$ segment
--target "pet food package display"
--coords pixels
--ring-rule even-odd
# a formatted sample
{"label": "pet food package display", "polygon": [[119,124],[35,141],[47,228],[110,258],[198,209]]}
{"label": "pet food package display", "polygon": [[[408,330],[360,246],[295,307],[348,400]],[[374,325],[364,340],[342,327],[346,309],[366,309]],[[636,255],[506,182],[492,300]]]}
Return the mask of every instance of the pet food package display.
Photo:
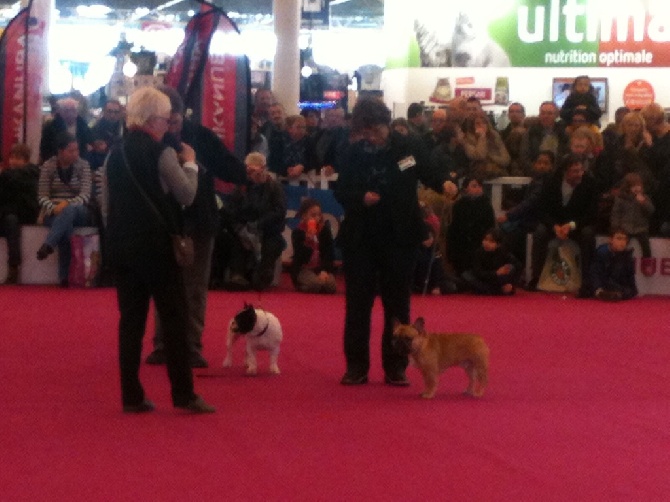
{"label": "pet food package display", "polygon": [[69,287],[93,287],[97,285],[99,275],[101,258],[100,249],[100,242],[98,233],[74,233],[71,238],[71,259],[69,271]]}
{"label": "pet food package display", "polygon": [[575,293],[580,289],[582,281],[582,274],[580,260],[580,251],[578,246],[573,240],[564,240],[554,239],[549,243],[547,257],[541,273],[537,288],[542,291],[550,292]]}

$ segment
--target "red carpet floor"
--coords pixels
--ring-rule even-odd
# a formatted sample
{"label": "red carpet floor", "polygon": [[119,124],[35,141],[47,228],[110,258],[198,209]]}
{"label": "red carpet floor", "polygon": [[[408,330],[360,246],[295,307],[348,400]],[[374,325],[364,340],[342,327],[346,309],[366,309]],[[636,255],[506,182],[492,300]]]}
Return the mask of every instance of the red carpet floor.
{"label": "red carpet floor", "polygon": [[267,375],[267,357],[260,358],[261,376],[246,377],[242,368],[243,342],[236,346],[235,368],[223,369],[225,325],[244,300],[258,301],[256,294],[211,292],[204,345],[210,369],[197,371],[196,389],[219,409],[213,416],[186,416],[171,408],[165,368],[142,365],[142,377],[148,396],[158,404],[155,413],[131,417],[120,412],[116,339],[117,316],[114,290],[65,290],[35,287],[0,287],[0,377],[5,387],[0,403],[0,499],[4,501],[281,500],[613,501],[668,500],[670,489],[670,311],[668,299],[647,297],[616,305],[523,291],[513,298],[451,297],[413,297],[413,316],[423,315],[434,330],[466,330],[482,334],[491,347],[490,385],[485,396],[479,401],[460,395],[467,382],[460,368],[445,372],[436,398],[429,402],[418,397],[422,384],[416,368],[407,369],[412,384],[408,389],[383,386],[379,359],[380,304],[375,305],[371,383],[351,389],[337,384],[345,366],[341,355],[344,296],[319,297],[282,291],[263,294],[262,306],[280,316],[286,334],[280,358],[281,376]]}

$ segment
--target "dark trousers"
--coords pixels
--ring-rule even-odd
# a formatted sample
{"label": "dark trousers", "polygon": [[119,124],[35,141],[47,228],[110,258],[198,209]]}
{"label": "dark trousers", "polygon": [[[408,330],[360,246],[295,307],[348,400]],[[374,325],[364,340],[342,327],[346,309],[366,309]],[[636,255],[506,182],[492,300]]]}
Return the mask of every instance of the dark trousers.
{"label": "dark trousers", "polygon": [[276,263],[284,249],[285,245],[284,238],[280,235],[263,236],[261,242],[260,259],[257,263],[252,251],[245,248],[239,238],[235,238],[232,244],[230,260],[230,275],[238,274],[251,280],[255,286],[267,287],[273,282]]}
{"label": "dark trousers", "polygon": [[122,401],[124,405],[135,405],[141,403],[144,398],[144,391],[139,379],[142,345],[150,299],[153,298],[163,329],[168,374],[171,385],[171,393],[173,404],[182,407],[194,398],[192,371],[189,362],[189,347],[187,337],[187,319],[188,313],[182,272],[174,260],[169,242],[165,245],[160,247],[141,245],[129,245],[118,250],[114,262],[118,305],[120,313],[119,332],[119,355]]}
{"label": "dark trousers", "polygon": [[394,318],[405,324],[409,323],[411,290],[416,256],[416,248],[405,248],[361,246],[354,249],[343,249],[343,268],[346,287],[345,297],[346,305],[344,336],[344,351],[348,372],[366,375],[370,367],[370,348],[371,314],[376,294],[380,294],[384,311],[384,325],[381,343],[382,365],[385,373],[391,375],[404,371],[408,363],[408,358],[396,352],[391,345]]}
{"label": "dark trousers", "polygon": [[[188,307],[188,336],[190,353],[202,354],[202,336],[205,325],[207,295],[212,259],[212,251],[214,243],[214,237],[209,235],[192,234],[194,249],[194,263],[190,266],[181,268],[183,277]],[[160,317],[156,314],[155,331],[153,342],[154,350],[163,351],[165,346],[162,325],[160,321]]]}
{"label": "dark trousers", "polygon": [[8,265],[11,267],[18,267],[21,263],[21,252],[20,229],[20,224],[17,216],[13,214],[4,214],[0,220],[0,237],[4,236],[7,240],[8,256]]}
{"label": "dark trousers", "polygon": [[[595,229],[591,226],[586,226],[570,232],[569,238],[577,243],[580,249],[581,261],[582,283],[582,288],[586,289],[589,287],[588,282],[590,266],[595,250]],[[532,261],[532,280],[536,283],[539,278],[547,256],[549,242],[556,237],[553,228],[549,229],[543,224],[539,224],[533,234]]]}

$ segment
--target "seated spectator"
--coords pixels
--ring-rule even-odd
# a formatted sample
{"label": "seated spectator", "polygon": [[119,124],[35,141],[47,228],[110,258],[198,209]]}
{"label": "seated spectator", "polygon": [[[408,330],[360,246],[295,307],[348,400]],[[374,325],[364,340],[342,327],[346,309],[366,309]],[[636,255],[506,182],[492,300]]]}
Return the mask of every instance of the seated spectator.
{"label": "seated spectator", "polygon": [[497,217],[497,221],[507,236],[507,240],[510,244],[510,249],[518,259],[525,261],[526,253],[526,242],[527,234],[533,232],[539,223],[539,215],[540,197],[545,181],[553,175],[555,160],[553,152],[547,150],[540,152],[533,165],[532,179],[526,190],[524,199],[518,204]]}
{"label": "seated spectator", "polygon": [[314,142],[313,152],[315,165],[313,167],[326,176],[330,176],[336,172],[340,162],[340,157],[343,151],[345,151],[349,138],[349,129],[346,125],[345,120],[345,113],[343,108],[339,106],[334,108],[329,108],[324,111],[323,129]]}
{"label": "seated spectator", "polygon": [[[592,144],[591,149],[591,153],[595,158],[603,151],[603,140],[598,126],[592,123],[588,122],[586,110],[578,107],[573,113],[570,121],[566,128],[566,133],[572,140],[573,133],[580,129],[587,129],[591,134],[590,140]],[[571,147],[572,153],[580,153],[582,152],[577,152]]]}
{"label": "seated spectator", "polygon": [[268,289],[274,278],[275,266],[285,246],[282,235],[287,210],[285,196],[282,186],[270,176],[267,170],[265,157],[258,153],[250,153],[245,160],[248,181],[244,185],[237,187],[231,195],[229,206],[235,237],[231,251],[230,262],[230,278],[228,286],[237,289],[247,289],[252,285],[259,290]]}
{"label": "seated spectator", "polygon": [[608,243],[602,245],[597,248],[589,272],[591,288],[589,294],[600,300],[609,301],[616,301],[630,299],[638,295],[635,279],[635,268],[632,254],[633,250],[627,248],[629,240],[626,232],[619,228],[615,228],[611,231]]}
{"label": "seated spectator", "polygon": [[37,186],[39,175],[39,168],[30,162],[31,150],[26,144],[16,144],[10,150],[7,166],[0,170],[0,236],[6,237],[8,252],[8,272],[4,284],[17,284],[19,275],[19,268],[21,264],[21,250],[20,225],[35,224],[39,208],[37,201]]}
{"label": "seated spectator", "polygon": [[603,141],[605,150],[612,148],[617,143],[618,139],[623,133],[621,122],[626,114],[630,113],[631,110],[627,107],[623,106],[618,108],[615,112],[615,119],[613,123],[609,123],[602,132]]}
{"label": "seated spectator", "polygon": [[615,197],[611,217],[611,229],[622,229],[629,237],[636,237],[641,247],[643,258],[652,257],[649,238],[650,220],[654,207],[650,199],[644,192],[642,179],[637,173],[628,173],[623,179],[618,193]]}
{"label": "seated spectator", "polygon": [[311,107],[306,107],[300,111],[300,115],[305,118],[306,132],[308,138],[315,139],[321,130],[321,115],[318,109]]}
{"label": "seated spectator", "polygon": [[115,99],[110,99],[105,104],[102,110],[102,115],[91,130],[94,138],[105,141],[108,146],[114,145],[122,139],[124,131],[124,111],[123,107],[119,101]]}
{"label": "seated spectator", "polygon": [[74,136],[78,144],[80,157],[84,159],[93,141],[93,135],[85,120],[79,114],[79,102],[73,98],[64,98],[57,101],[54,116],[52,120],[48,121],[43,125],[40,146],[40,162],[44,162],[56,155],[58,147],[58,139],[61,134],[67,132]]}
{"label": "seated spectator", "polygon": [[480,113],[473,118],[465,119],[463,130],[464,134],[463,145],[466,154],[470,162],[469,173],[484,180],[508,175],[507,168],[510,162],[510,157],[501,138],[488,119],[484,114]]}
{"label": "seated spectator", "polygon": [[583,296],[588,290],[588,272],[595,247],[595,235],[594,226],[598,199],[595,181],[591,176],[585,174],[584,161],[582,157],[571,154],[562,159],[559,171],[545,182],[540,197],[540,222],[533,233],[532,270],[532,277],[528,287],[532,290],[536,289],[539,278],[547,256],[548,246],[553,237],[562,240],[570,239],[576,242],[580,247],[583,280],[579,296]]}
{"label": "seated spectator", "polygon": [[290,179],[296,179],[311,169],[314,163],[313,158],[313,150],[312,145],[308,139],[307,134],[306,121],[304,117],[300,115],[293,115],[286,118],[286,133],[281,166],[277,174],[281,176],[286,176]]}
{"label": "seated spectator", "polygon": [[316,199],[307,198],[302,201],[296,216],[301,220],[297,227],[292,230],[291,237],[294,252],[291,267],[291,276],[296,290],[308,293],[336,293],[336,284],[334,274],[334,240],[329,222],[324,220],[320,204]]}
{"label": "seated spectator", "polygon": [[541,104],[539,110],[539,114],[537,122],[531,124],[523,135],[521,143],[520,156],[520,160],[523,172],[528,174],[532,172],[532,165],[541,150],[549,150],[553,152],[557,159],[559,159],[568,152],[568,137],[562,124],[556,121],[558,114],[558,110],[555,104],[549,100]]}
{"label": "seated spectator", "polygon": [[410,132],[409,122],[404,118],[400,117],[395,119],[391,123],[391,128],[397,132],[404,136],[409,136]]}
{"label": "seated spectator", "polygon": [[424,114],[425,110],[423,104],[414,102],[410,104],[407,111],[407,118],[409,125],[409,132],[421,137],[427,133],[428,129],[426,123]]}
{"label": "seated spectator", "polygon": [[447,231],[447,253],[451,264],[458,275],[472,268],[474,252],[480,245],[486,231],[495,225],[494,211],[490,201],[484,194],[481,178],[466,176],[463,181],[460,198],[454,204],[452,210],[452,219]]}
{"label": "seated spectator", "polygon": [[440,234],[441,224],[440,220],[433,210],[431,206],[424,201],[420,201],[419,203],[423,213],[425,226],[427,230],[428,238],[419,245],[415,270],[414,291],[423,294],[430,291],[432,295],[448,294],[457,292],[458,288],[456,281],[449,277],[445,271],[438,244]]}
{"label": "seated spectator", "polygon": [[45,260],[58,246],[59,254],[59,268],[58,273],[61,286],[67,287],[70,261],[70,238],[75,227],[85,226],[91,224],[91,216],[87,205],[91,195],[91,170],[88,163],[80,157],[77,139],[69,133],[62,133],[57,140],[57,154],[44,162],[40,169],[38,189],[38,198],[41,210],[40,219],[50,230],[45,241],[37,252],[37,260]]}
{"label": "seated spectator", "polygon": [[519,278],[521,270],[521,264],[517,258],[506,250],[503,242],[504,236],[501,230],[492,228],[485,232],[480,246],[474,253],[473,265],[471,269],[465,271],[461,276],[467,287],[477,294],[488,295],[512,295],[515,291],[515,286]]}
{"label": "seated spectator", "polygon": [[260,123],[256,118],[252,117],[250,124],[250,151],[259,153],[263,154],[266,158],[269,154],[269,145],[266,137],[261,133],[260,128]]}
{"label": "seated spectator", "polygon": [[500,133],[501,138],[510,156],[510,165],[508,169],[510,175],[515,176],[523,176],[524,172],[520,158],[521,152],[521,144],[523,135],[526,130],[524,123],[526,117],[525,113],[525,109],[521,103],[511,103],[508,108],[509,124]]}
{"label": "seated spectator", "polygon": [[586,75],[577,76],[572,85],[570,93],[565,100],[560,111],[560,116],[566,124],[571,122],[573,114],[577,108],[583,109],[586,114],[586,122],[594,124],[599,124],[599,120],[602,114],[602,112],[594,92],[594,88],[589,77]]}
{"label": "seated spectator", "polygon": [[655,192],[650,192],[656,208],[652,222],[652,233],[657,233],[665,237],[670,237],[670,125],[666,119],[663,107],[657,103],[653,103],[644,107],[640,112],[653,139],[648,155],[648,165],[659,184]]}

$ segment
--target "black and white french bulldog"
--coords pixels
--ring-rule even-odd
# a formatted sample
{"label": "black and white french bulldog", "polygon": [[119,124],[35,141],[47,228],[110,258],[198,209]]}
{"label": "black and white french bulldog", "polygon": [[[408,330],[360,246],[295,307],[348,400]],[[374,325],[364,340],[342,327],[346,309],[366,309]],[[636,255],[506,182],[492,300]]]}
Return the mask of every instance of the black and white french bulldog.
{"label": "black and white french bulldog", "polygon": [[254,308],[253,305],[245,303],[243,309],[236,314],[229,324],[227,335],[227,352],[223,364],[224,368],[232,366],[233,353],[232,348],[235,341],[243,335],[246,339],[246,373],[250,375],[257,375],[257,362],[256,355],[259,350],[265,350],[269,352],[269,371],[273,374],[280,374],[278,363],[278,358],[283,335],[280,323],[276,316],[264,310]]}

